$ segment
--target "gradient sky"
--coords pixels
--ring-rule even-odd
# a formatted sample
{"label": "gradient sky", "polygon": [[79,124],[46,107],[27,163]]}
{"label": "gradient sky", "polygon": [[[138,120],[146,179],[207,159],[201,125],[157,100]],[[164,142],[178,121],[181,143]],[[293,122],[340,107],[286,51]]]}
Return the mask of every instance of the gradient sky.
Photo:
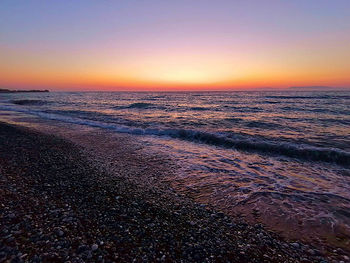
{"label": "gradient sky", "polygon": [[93,90],[158,89],[162,90],[183,89],[237,89],[266,87],[281,88],[292,86],[315,86],[350,87],[350,0],[299,0],[213,1],[191,0],[161,1],[64,1],[0,0],[0,88],[48,88],[54,90]]}

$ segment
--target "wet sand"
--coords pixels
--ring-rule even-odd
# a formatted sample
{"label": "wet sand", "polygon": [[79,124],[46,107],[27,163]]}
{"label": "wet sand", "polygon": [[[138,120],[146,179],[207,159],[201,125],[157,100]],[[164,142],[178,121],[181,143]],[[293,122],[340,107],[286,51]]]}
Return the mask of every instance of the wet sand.
{"label": "wet sand", "polygon": [[[291,243],[283,241],[279,236],[263,229],[262,225],[249,225],[229,217],[209,207],[197,204],[175,192],[159,180],[160,176],[171,171],[171,162],[151,154],[147,155],[137,154],[137,146],[121,137],[113,146],[106,147],[106,151],[114,149],[113,160],[107,160],[94,149],[94,143],[89,147],[81,147],[87,144],[89,138],[75,138],[76,142],[82,140],[80,145],[59,137],[38,132],[27,128],[1,123],[0,128],[0,215],[0,261],[29,262],[133,262],[273,262],[326,262],[320,252],[313,247],[296,242]],[[343,251],[339,250],[327,256],[330,262],[334,261],[348,260]]]}

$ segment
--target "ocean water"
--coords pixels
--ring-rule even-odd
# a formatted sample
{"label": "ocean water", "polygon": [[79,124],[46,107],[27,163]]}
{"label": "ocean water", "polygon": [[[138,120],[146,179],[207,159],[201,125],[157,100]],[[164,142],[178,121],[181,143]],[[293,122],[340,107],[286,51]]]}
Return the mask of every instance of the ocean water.
{"label": "ocean water", "polygon": [[150,150],[163,152],[173,157],[181,167],[169,182],[174,188],[194,198],[199,202],[210,203],[231,214],[240,215],[254,222],[260,222],[291,237],[314,234],[346,246],[350,238],[350,92],[307,92],[286,91],[282,92],[225,92],[133,93],[129,92],[71,93],[44,93],[0,94],[0,115],[18,113],[43,119],[55,120],[69,125],[71,123],[110,130],[120,133],[127,133],[144,142]]}

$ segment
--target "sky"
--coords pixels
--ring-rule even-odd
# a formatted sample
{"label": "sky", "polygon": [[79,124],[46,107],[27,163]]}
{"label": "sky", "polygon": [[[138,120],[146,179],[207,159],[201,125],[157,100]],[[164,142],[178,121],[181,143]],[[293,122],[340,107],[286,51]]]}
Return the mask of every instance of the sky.
{"label": "sky", "polygon": [[350,0],[344,0],[241,0],[209,0],[179,0],[173,1],[137,0],[66,1],[0,0],[0,88],[48,88],[52,90],[213,90],[268,88],[282,89],[292,86],[328,86],[338,88],[350,87]]}

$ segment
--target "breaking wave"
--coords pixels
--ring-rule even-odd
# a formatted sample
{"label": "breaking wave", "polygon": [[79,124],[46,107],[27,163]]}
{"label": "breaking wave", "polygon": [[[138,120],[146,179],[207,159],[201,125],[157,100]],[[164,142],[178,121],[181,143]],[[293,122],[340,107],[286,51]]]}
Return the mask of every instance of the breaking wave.
{"label": "breaking wave", "polygon": [[10,101],[14,104],[19,105],[43,105],[48,103],[48,101],[38,100],[26,99],[22,99],[24,100],[16,100]]}
{"label": "breaking wave", "polygon": [[155,108],[156,106],[155,104],[149,103],[140,102],[138,103],[133,103],[128,105],[122,106],[117,106],[113,108],[115,109],[144,109]]}

